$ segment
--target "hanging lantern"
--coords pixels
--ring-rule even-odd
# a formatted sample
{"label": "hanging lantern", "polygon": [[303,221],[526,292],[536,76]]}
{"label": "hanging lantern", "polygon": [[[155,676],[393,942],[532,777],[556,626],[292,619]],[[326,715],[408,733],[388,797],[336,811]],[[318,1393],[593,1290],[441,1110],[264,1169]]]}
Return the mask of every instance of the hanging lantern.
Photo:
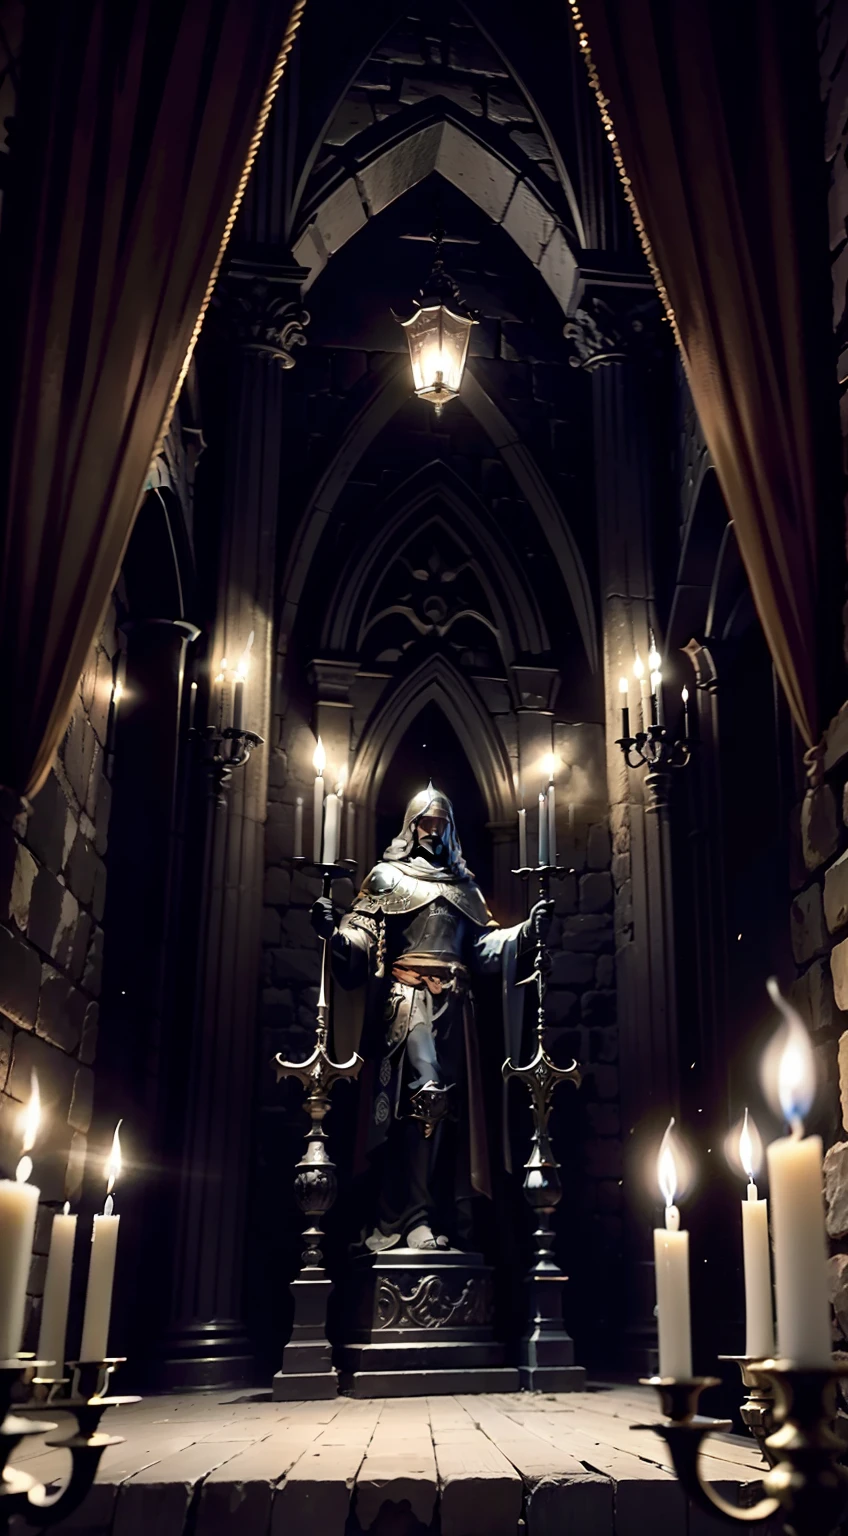
{"label": "hanging lantern", "polygon": [[444,269],[442,254],[443,232],[437,231],[433,236],[437,249],[434,266],[417,302],[418,308],[408,320],[395,316],[405,331],[409,349],[415,394],[433,403],[437,416],[445,403],[458,395],[466,361],[471,328],[478,319],[462,302],[457,284]]}

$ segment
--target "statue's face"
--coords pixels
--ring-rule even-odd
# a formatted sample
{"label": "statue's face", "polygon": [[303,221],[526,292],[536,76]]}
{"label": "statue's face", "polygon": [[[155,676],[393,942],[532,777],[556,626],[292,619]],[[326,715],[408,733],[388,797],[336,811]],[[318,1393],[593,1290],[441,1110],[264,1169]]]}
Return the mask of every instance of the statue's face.
{"label": "statue's face", "polygon": [[417,822],[417,841],[420,849],[429,857],[435,861],[440,860],[445,854],[447,850],[445,838],[448,827],[447,819],[440,815],[424,815]]}

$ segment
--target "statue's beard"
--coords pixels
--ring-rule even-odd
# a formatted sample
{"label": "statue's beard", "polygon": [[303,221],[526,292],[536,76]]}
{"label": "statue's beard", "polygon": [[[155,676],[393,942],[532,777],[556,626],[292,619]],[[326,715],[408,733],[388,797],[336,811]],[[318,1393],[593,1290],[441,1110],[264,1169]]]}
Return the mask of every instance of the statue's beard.
{"label": "statue's beard", "polygon": [[419,834],[417,839],[419,851],[432,863],[442,865],[447,864],[448,850],[447,845],[440,837],[430,836],[423,836]]}

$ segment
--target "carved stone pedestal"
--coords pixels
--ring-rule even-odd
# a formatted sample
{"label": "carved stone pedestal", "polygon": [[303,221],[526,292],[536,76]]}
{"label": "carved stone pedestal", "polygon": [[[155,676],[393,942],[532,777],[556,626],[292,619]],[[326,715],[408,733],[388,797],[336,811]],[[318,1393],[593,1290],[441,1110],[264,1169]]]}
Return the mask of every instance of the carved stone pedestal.
{"label": "carved stone pedestal", "polygon": [[518,1370],[504,1365],[504,1348],[492,1337],[493,1301],[492,1274],[481,1255],[449,1250],[423,1253],[413,1249],[393,1249],[386,1253],[355,1260],[348,1275],[345,1338],[340,1364],[341,1392],[357,1397],[430,1395],[444,1393],[509,1392],[519,1390]]}
{"label": "carved stone pedestal", "polygon": [[585,1386],[586,1370],[574,1363],[575,1353],[573,1340],[563,1325],[562,1312],[562,1290],[567,1278],[559,1273],[548,1276],[531,1275],[528,1281],[530,1296],[530,1326],[520,1343],[519,1370],[521,1390],[551,1392],[581,1391]]}
{"label": "carved stone pedestal", "polygon": [[338,1377],[331,1360],[331,1348],[326,1336],[326,1321],[327,1305],[332,1284],[327,1278],[310,1278],[297,1279],[291,1286],[294,1303],[294,1319],[291,1337],[284,1350],[282,1366],[273,1379],[273,1400],[278,1401],[311,1401],[335,1397],[338,1393]]}

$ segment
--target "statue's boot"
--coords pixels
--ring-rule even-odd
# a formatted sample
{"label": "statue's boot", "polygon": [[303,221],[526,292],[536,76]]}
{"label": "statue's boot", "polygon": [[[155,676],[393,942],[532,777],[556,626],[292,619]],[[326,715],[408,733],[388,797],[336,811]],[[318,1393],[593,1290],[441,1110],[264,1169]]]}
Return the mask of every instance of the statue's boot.
{"label": "statue's boot", "polygon": [[412,1228],[407,1236],[407,1248],[428,1251],[449,1249],[451,1245],[449,1239],[443,1235],[435,1236],[427,1223],[421,1223]]}

